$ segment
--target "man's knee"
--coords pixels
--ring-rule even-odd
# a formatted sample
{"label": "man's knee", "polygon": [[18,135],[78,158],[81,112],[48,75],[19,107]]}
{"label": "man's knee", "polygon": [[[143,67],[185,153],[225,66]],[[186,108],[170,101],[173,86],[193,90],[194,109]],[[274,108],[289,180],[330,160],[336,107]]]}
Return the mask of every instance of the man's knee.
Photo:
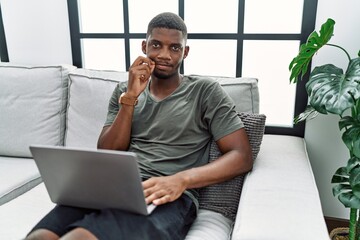
{"label": "man's knee", "polygon": [[26,240],[58,240],[59,238],[59,236],[52,232],[48,230],[44,229],[38,229],[31,233],[26,237]]}
{"label": "man's knee", "polygon": [[74,240],[72,239],[81,240],[98,240],[91,232],[83,228],[76,228],[66,234],[60,239],[65,240]]}

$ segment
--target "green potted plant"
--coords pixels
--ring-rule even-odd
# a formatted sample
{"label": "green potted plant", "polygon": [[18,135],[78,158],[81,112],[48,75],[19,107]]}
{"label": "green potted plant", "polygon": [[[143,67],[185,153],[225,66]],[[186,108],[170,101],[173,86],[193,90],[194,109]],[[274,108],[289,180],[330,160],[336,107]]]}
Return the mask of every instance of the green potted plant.
{"label": "green potted plant", "polygon": [[334,174],[331,181],[333,185],[333,194],[345,207],[350,209],[349,240],[360,239],[360,227],[358,214],[360,207],[360,50],[357,58],[352,59],[346,50],[340,46],[328,43],[333,35],[335,21],[329,18],[321,27],[319,34],[315,31],[311,33],[306,42],[300,46],[299,54],[290,62],[289,69],[291,71],[290,82],[295,83],[304,76],[315,53],[325,46],[336,47],[347,56],[349,61],[346,71],[331,64],[327,64],[315,67],[311,72],[309,79],[305,86],[309,99],[309,103],[304,112],[294,119],[295,123],[316,117],[319,114],[334,114],[339,116],[339,129],[342,133],[342,139],[349,151],[349,158],[346,165],[339,168]]}

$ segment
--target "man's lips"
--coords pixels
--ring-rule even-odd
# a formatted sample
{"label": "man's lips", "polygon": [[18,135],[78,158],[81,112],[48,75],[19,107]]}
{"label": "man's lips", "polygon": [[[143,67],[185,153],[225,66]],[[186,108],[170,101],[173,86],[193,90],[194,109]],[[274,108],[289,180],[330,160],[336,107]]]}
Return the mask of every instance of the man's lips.
{"label": "man's lips", "polygon": [[172,68],[172,66],[168,64],[158,63],[156,63],[155,67],[160,70],[166,70],[170,68]]}

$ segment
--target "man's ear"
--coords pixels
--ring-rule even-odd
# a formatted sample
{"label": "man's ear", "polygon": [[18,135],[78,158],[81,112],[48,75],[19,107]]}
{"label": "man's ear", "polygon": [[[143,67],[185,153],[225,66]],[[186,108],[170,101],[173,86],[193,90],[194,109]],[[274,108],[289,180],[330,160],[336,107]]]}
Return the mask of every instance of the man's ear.
{"label": "man's ear", "polygon": [[142,51],[146,56],[146,41],[144,41],[146,40],[142,41]]}
{"label": "man's ear", "polygon": [[183,59],[185,59],[188,55],[190,48],[189,46],[185,46]]}

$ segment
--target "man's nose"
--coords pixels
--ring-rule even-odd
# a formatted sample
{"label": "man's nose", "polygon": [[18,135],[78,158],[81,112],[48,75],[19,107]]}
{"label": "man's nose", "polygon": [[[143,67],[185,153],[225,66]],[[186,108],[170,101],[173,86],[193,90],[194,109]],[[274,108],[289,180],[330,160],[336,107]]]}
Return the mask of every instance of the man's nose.
{"label": "man's nose", "polygon": [[171,58],[170,50],[167,48],[162,48],[160,52],[158,57],[160,58],[169,59]]}

